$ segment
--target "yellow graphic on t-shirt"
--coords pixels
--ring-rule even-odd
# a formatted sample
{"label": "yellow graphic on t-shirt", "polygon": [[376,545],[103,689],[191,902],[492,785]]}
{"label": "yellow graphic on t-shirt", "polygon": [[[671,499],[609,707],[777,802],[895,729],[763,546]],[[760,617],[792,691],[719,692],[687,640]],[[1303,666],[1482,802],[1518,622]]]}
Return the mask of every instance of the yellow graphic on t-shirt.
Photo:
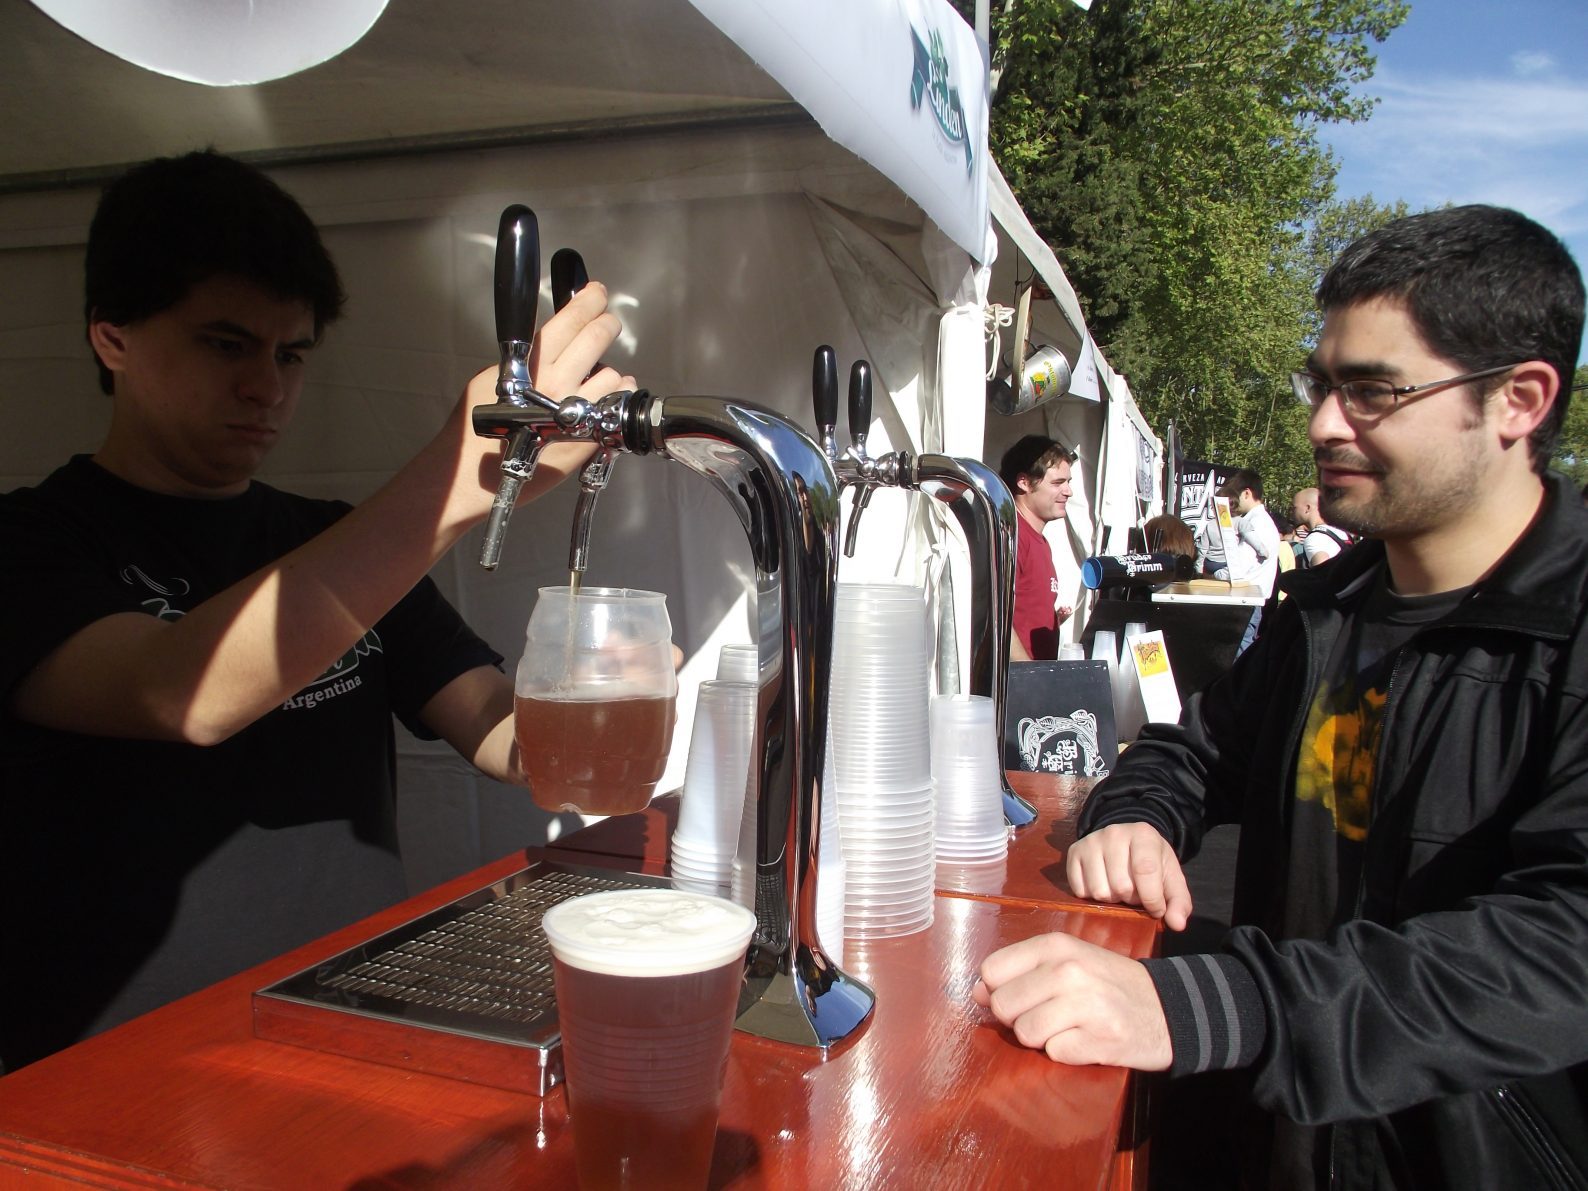
{"label": "yellow graphic on t-shirt", "polygon": [[1296,795],[1299,801],[1321,803],[1330,813],[1337,833],[1350,841],[1364,840],[1369,822],[1370,799],[1380,738],[1386,692],[1370,689],[1358,695],[1354,683],[1349,683],[1334,692],[1321,687],[1311,705],[1303,735],[1296,776]]}

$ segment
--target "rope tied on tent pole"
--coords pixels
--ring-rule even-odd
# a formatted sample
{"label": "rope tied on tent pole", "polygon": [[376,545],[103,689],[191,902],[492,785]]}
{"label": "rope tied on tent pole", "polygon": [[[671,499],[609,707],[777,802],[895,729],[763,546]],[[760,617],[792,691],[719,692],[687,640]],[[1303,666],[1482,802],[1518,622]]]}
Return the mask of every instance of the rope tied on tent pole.
{"label": "rope tied on tent pole", "polygon": [[991,347],[990,361],[986,374],[987,381],[994,379],[1002,358],[1000,328],[1013,325],[1016,312],[1014,308],[1004,306],[997,303],[991,303],[983,310],[986,334]]}

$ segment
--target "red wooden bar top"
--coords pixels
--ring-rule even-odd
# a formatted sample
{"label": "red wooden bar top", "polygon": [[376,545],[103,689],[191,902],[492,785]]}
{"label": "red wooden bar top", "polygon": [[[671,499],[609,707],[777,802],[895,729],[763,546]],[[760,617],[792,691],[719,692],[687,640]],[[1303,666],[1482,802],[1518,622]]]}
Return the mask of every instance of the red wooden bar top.
{"label": "red wooden bar top", "polygon": [[[523,867],[522,854],[510,857],[0,1079],[0,1187],[234,1188],[573,1187],[571,1136],[562,1091],[540,1098],[254,1038],[251,992]],[[1068,898],[1035,857],[1063,806],[1077,797],[1056,779],[1038,778],[1032,792],[1045,817],[1016,838],[1002,892],[938,897],[933,928],[910,937],[849,945],[844,967],[876,988],[879,1008],[858,1038],[824,1061],[818,1052],[734,1036],[712,1178],[713,1187],[1126,1187],[1141,1179],[1145,1164],[1133,1162],[1140,1110],[1128,1073],[1112,1068],[1067,1069],[1019,1046],[969,999],[976,963],[993,948],[1039,932],[1062,930],[1130,955],[1147,955],[1156,943],[1157,923],[1133,912],[1092,907]],[[554,854],[596,864],[600,856],[565,846]]]}

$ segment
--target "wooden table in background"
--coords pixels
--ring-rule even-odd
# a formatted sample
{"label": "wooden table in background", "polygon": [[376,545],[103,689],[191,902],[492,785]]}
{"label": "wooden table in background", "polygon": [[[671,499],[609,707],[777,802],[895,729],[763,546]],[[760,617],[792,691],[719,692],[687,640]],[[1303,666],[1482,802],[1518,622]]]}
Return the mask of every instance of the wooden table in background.
{"label": "wooden table in background", "polygon": [[[571,1188],[574,1184],[570,1127],[561,1089],[543,1099],[254,1038],[251,992],[545,857],[662,872],[669,812],[665,803],[644,814],[598,824],[549,848],[512,856],[0,1079],[0,1187],[231,1188]],[[1069,844],[1083,784],[1018,774],[1015,787],[1038,806],[1040,820],[1017,835],[1004,866],[941,866],[934,926],[910,937],[849,945],[844,967],[876,988],[879,1006],[860,1037],[831,1056],[735,1034],[711,1185],[736,1188],[1017,1187],[1116,1189],[1144,1185],[1144,1100],[1135,1077],[1115,1068],[1065,1068],[1019,1046],[968,997],[977,962],[990,950],[1033,934],[1061,930],[1136,957],[1156,948],[1158,924],[1135,911],[1080,902],[1065,893],[1059,849]]]}

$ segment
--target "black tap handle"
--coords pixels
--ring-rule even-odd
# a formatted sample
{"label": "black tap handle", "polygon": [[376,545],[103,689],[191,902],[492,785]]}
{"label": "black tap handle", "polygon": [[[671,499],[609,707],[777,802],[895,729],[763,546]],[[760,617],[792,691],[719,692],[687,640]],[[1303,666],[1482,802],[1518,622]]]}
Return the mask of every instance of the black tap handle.
{"label": "black tap handle", "polygon": [[812,376],[812,389],[815,420],[819,432],[836,426],[838,406],[838,386],[836,353],[832,347],[824,344],[818,347],[814,353]]}
{"label": "black tap handle", "polygon": [[572,297],[588,284],[589,278],[583,259],[577,251],[563,247],[553,254],[550,264],[550,276],[554,312],[564,308]]}
{"label": "black tap handle", "polygon": [[496,333],[499,344],[514,341],[530,342],[534,337],[540,280],[540,256],[537,218],[528,207],[515,203],[504,210],[501,217],[496,251],[494,283]]}
{"label": "black tap handle", "polygon": [[852,367],[849,386],[848,413],[851,438],[857,444],[862,444],[868,432],[871,419],[872,401],[872,379],[870,364],[863,359],[855,361]]}

